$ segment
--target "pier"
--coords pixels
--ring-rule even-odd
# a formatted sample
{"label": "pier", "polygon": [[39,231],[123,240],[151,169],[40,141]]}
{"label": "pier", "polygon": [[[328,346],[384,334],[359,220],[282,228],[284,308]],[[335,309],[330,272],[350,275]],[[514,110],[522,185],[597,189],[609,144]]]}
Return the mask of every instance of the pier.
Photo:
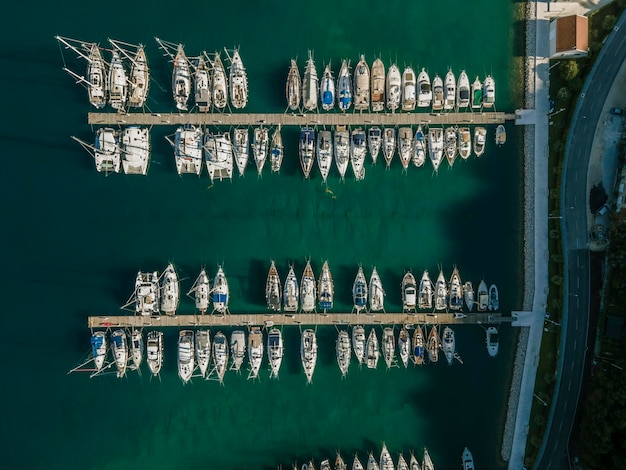
{"label": "pier", "polygon": [[511,317],[504,317],[501,313],[491,312],[472,313],[460,315],[452,313],[390,313],[379,312],[375,313],[296,313],[292,314],[280,313],[251,313],[219,315],[214,314],[144,316],[134,315],[88,316],[88,328],[110,328],[117,327],[136,328],[153,327],[157,328],[174,327],[182,328],[197,327],[219,327],[291,325],[296,326],[331,325],[369,325],[444,324],[448,325],[473,324],[497,324],[511,321]]}
{"label": "pier", "polygon": [[183,125],[187,124],[200,125],[231,126],[257,126],[261,125],[272,126],[344,126],[397,126],[436,125],[442,126],[453,125],[484,125],[499,124],[516,119],[516,115],[501,112],[421,113],[338,113],[334,112],[326,113],[184,113],[134,113],[90,112],[88,116],[88,123],[92,125],[143,125],[147,126],[164,125]]}

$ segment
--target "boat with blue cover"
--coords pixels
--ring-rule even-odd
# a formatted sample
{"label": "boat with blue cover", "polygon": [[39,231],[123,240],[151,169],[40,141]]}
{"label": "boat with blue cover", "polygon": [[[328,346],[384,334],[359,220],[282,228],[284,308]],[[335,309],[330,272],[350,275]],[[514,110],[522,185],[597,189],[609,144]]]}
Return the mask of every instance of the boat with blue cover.
{"label": "boat with blue cover", "polygon": [[214,311],[222,314],[228,310],[229,294],[229,286],[225,275],[221,266],[219,266],[216,276],[213,282],[212,294],[212,298],[214,309]]}
{"label": "boat with blue cover", "polygon": [[340,111],[345,111],[349,109],[352,103],[352,86],[349,67],[349,61],[343,60],[338,77],[338,103]]}
{"label": "boat with blue cover", "polygon": [[335,100],[335,83],[330,66],[328,63],[325,67],[322,79],[320,89],[320,99],[322,104],[322,108],[327,111],[331,110],[334,106]]}
{"label": "boat with blue cover", "polygon": [[91,339],[92,355],[96,371],[100,371],[104,364],[106,356],[107,350],[107,342],[106,335],[104,331],[97,331],[92,334]]}
{"label": "boat with blue cover", "polygon": [[416,365],[420,365],[424,364],[424,336],[423,331],[420,325],[417,325],[413,333],[412,346],[412,351],[413,361]]}
{"label": "boat with blue cover", "polygon": [[368,294],[367,282],[363,270],[360,265],[358,271],[354,281],[352,290],[354,307],[353,308],[357,313],[361,313],[361,311],[365,310],[367,305],[367,292]]}

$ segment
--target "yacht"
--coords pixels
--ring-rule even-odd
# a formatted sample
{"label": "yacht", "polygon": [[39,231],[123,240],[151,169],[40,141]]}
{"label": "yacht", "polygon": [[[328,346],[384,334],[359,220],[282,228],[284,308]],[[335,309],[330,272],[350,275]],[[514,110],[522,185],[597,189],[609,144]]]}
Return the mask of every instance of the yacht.
{"label": "yacht", "polygon": [[235,162],[240,176],[243,176],[249,159],[249,133],[247,128],[237,128],[233,130],[233,150]]}
{"label": "yacht", "polygon": [[406,312],[415,311],[416,305],[416,282],[415,278],[411,272],[407,271],[404,275],[402,281],[402,295],[403,311]]}
{"label": "yacht", "polygon": [[337,126],[334,136],[334,151],[335,161],[342,180],[345,180],[345,175],[350,159],[350,137],[348,131],[346,130],[346,126]]}
{"label": "yacht", "polygon": [[379,466],[372,452],[370,452],[366,466],[366,470],[379,470]]}
{"label": "yacht", "polygon": [[379,112],[384,109],[385,101],[385,70],[384,65],[381,59],[377,58],[374,62],[371,69],[371,95],[372,111]]}
{"label": "yacht", "polygon": [[[109,39],[112,46],[131,62],[131,66],[128,83],[128,106],[138,108],[144,106],[147,98],[150,80],[150,74],[144,47],[142,44],[135,45]],[[134,54],[128,51],[134,49]],[[121,46],[127,46],[128,50]]]}
{"label": "yacht", "polygon": [[259,127],[254,129],[253,135],[252,150],[253,157],[256,165],[257,170],[259,177],[262,173],[263,167],[267,158],[268,142],[268,129],[261,127]]}
{"label": "yacht", "polygon": [[365,175],[365,165],[366,149],[366,138],[365,133],[362,128],[358,127],[352,131],[351,138],[351,162],[352,168],[356,181],[364,180]]}
{"label": "yacht", "polygon": [[427,270],[425,270],[420,281],[418,299],[418,308],[424,310],[431,310],[433,307],[433,285]]}
{"label": "yacht", "polygon": [[383,329],[382,344],[382,349],[383,355],[387,368],[391,368],[394,363],[395,355],[395,339],[392,327],[386,327]]}
{"label": "yacht", "polygon": [[326,64],[321,83],[320,90],[320,99],[322,107],[325,111],[329,111],[334,108],[335,100],[335,83],[330,66],[330,64]]}
{"label": "yacht", "polygon": [[478,286],[477,297],[477,307],[478,311],[486,311],[488,306],[489,299],[489,295],[486,283],[482,279]]}
{"label": "yacht", "polygon": [[463,470],[474,470],[474,465],[472,453],[470,451],[467,447],[465,447],[462,456],[462,462]]}
{"label": "yacht", "polygon": [[109,93],[109,102],[112,108],[122,112],[125,108],[128,94],[128,78],[125,70],[123,66],[122,60],[117,50],[113,50],[109,71],[109,81],[108,85]]}
{"label": "yacht", "polygon": [[338,365],[344,378],[347,374],[350,363],[351,357],[351,348],[350,341],[348,333],[344,330],[339,330],[338,337],[336,343],[336,354]]}
{"label": "yacht", "polygon": [[368,146],[371,157],[374,164],[376,163],[380,150],[382,142],[382,133],[380,128],[376,127],[372,127],[368,129]]}
{"label": "yacht", "polygon": [[228,363],[228,357],[229,353],[228,349],[228,345],[226,337],[222,332],[218,332],[214,337],[213,342],[213,358],[214,366],[218,381],[222,383]]}
{"label": "yacht", "polygon": [[454,359],[455,353],[455,340],[454,331],[450,327],[446,326],[443,331],[443,335],[442,348],[449,366],[452,365]]}
{"label": "yacht", "polygon": [[159,374],[162,367],[163,357],[163,333],[160,331],[150,331],[147,336],[146,359],[149,368],[151,372],[155,376]]}
{"label": "yacht", "polygon": [[317,142],[317,162],[323,181],[326,182],[333,160],[333,145],[331,131],[324,130],[319,132]]}
{"label": "yacht", "polygon": [[117,370],[117,377],[120,378],[126,374],[128,359],[128,350],[126,333],[121,329],[117,329],[111,333],[111,346],[114,360]]}
{"label": "yacht", "polygon": [[423,67],[418,77],[418,92],[417,107],[427,107],[431,106],[432,98],[432,91],[430,77]]}
{"label": "yacht", "polygon": [[498,331],[494,326],[489,326],[486,330],[486,344],[488,352],[491,357],[495,357],[497,355],[499,347],[499,336]]}
{"label": "yacht", "polygon": [[246,342],[245,335],[244,331],[240,330],[236,330],[231,333],[230,342],[230,348],[232,360],[231,369],[239,371],[243,363],[245,357],[246,351]]}
{"label": "yacht", "polygon": [[412,158],[413,154],[413,135],[412,131],[410,127],[401,127],[398,132],[398,151],[403,169],[407,170]]}
{"label": "yacht", "polygon": [[355,279],[353,283],[352,291],[353,301],[354,306],[353,309],[358,314],[362,311],[366,310],[367,304],[367,300],[368,288],[366,279],[363,270],[360,265]]}
{"label": "yacht", "polygon": [[426,144],[425,137],[421,123],[417,129],[414,140],[413,145],[413,154],[412,159],[413,163],[416,167],[420,167],[424,165],[426,158]]}
{"label": "yacht", "polygon": [[194,359],[194,333],[190,330],[183,330],[179,332],[178,347],[178,374],[183,383],[187,383],[191,378],[195,368]]}
{"label": "yacht", "polygon": [[339,452],[337,451],[336,459],[335,461],[334,470],[347,470],[347,465],[342,458]]}
{"label": "yacht", "polygon": [[229,292],[229,286],[221,265],[220,265],[213,282],[213,286],[212,290],[213,294],[212,301],[213,301],[214,311],[220,314],[224,314],[228,310]]}
{"label": "yacht", "polygon": [[324,312],[333,309],[334,289],[332,275],[326,260],[323,265],[318,283],[318,298],[320,310]]}
{"label": "yacht", "polygon": [[383,134],[383,156],[384,156],[387,168],[390,166],[395,152],[396,144],[396,133],[395,128],[385,128]]}
{"label": "yacht", "polygon": [[363,326],[359,325],[355,325],[352,329],[352,347],[359,364],[360,366],[365,358],[366,342],[365,331]]}
{"label": "yacht", "polygon": [[240,56],[238,49],[235,49],[232,55],[229,73],[229,85],[231,102],[234,108],[239,109],[243,108],[247,105],[248,99],[248,89],[247,74]]}
{"label": "yacht", "polygon": [[446,283],[442,270],[440,272],[435,285],[435,310],[441,311],[446,309],[447,305],[447,297],[448,295]]}
{"label": "yacht", "polygon": [[162,275],[160,295],[161,305],[161,311],[168,315],[175,315],[179,302],[180,295],[179,286],[179,279],[175,269],[172,263],[169,263]]}
{"label": "yacht", "polygon": [[96,136],[94,150],[94,157],[97,171],[107,174],[111,171],[119,174],[121,166],[121,152],[119,131],[109,128],[99,128],[96,132]]}
{"label": "yacht", "polygon": [[348,110],[352,103],[352,86],[351,82],[349,61],[343,59],[338,78],[338,93],[337,97],[339,109],[344,112]]}
{"label": "yacht", "polygon": [[440,338],[438,332],[437,325],[433,325],[428,336],[427,349],[429,361],[434,363],[438,361],[438,353],[441,346]]}
{"label": "yacht", "polygon": [[295,312],[298,310],[299,302],[299,291],[298,282],[292,265],[290,265],[289,270],[287,277],[285,281],[283,293],[283,299],[284,303],[283,308],[285,312]]}
{"label": "yacht", "polygon": [[485,128],[480,126],[475,128],[474,133],[473,149],[475,156],[479,157],[483,154],[485,149],[486,139],[487,132]]}
{"label": "yacht", "polygon": [[473,309],[475,301],[475,296],[472,283],[470,281],[466,281],[463,286],[463,295],[466,307],[470,313]]}
{"label": "yacht", "polygon": [[487,109],[491,109],[495,103],[495,82],[493,78],[489,75],[486,76],[483,86],[483,90],[482,103],[483,107]]}
{"label": "yacht", "polygon": [[202,329],[195,332],[195,349],[196,361],[202,377],[206,377],[207,372],[211,357],[211,346],[210,331],[207,329]]}
{"label": "yacht", "polygon": [[449,70],[445,76],[444,99],[444,110],[452,110],[455,108],[456,96],[456,79],[452,70]]}
{"label": "yacht", "polygon": [[265,295],[268,309],[274,311],[279,312],[281,309],[281,293],[282,295],[280,279],[274,262],[272,259],[266,282]]}
{"label": "yacht", "polygon": [[173,142],[166,137],[168,141],[173,147],[177,172],[179,175],[184,174],[193,173],[200,175],[202,168],[202,160],[203,142],[202,129],[191,124],[187,124],[177,128]]}
{"label": "yacht", "polygon": [[423,470],[421,465],[419,463],[413,452],[411,450],[411,453],[409,465],[409,470]]}
{"label": "yacht", "polygon": [[299,151],[301,167],[305,177],[308,179],[314,162],[314,156],[315,134],[312,128],[308,127],[301,128],[299,143]]}
{"label": "yacht", "polygon": [[194,80],[194,93],[195,103],[199,112],[204,113],[209,111],[211,100],[211,92],[209,68],[203,56],[199,56],[195,67]]}
{"label": "yacht", "polygon": [[457,154],[457,133],[454,127],[447,127],[445,130],[445,137],[444,135],[445,143],[445,151],[446,157],[451,168],[452,167],[456,158]]}
{"label": "yacht", "polygon": [[432,110],[436,112],[436,111],[440,111],[444,109],[444,93],[443,82],[441,78],[436,74],[433,80],[433,87]]}
{"label": "yacht", "polygon": [[233,147],[230,138],[230,134],[227,132],[212,134],[207,128],[205,136],[204,150],[207,169],[212,183],[217,179],[219,180],[228,179],[232,179],[233,165]]}
{"label": "yacht", "polygon": [[315,310],[316,300],[316,283],[310,261],[307,261],[300,284],[300,292],[301,310],[306,313],[312,312]]}
{"label": "yacht", "polygon": [[385,444],[383,442],[383,447],[381,452],[380,461],[380,470],[395,470],[394,464],[390,454]]}
{"label": "yacht", "polygon": [[281,331],[276,328],[272,328],[268,334],[267,350],[269,365],[270,363],[270,378],[274,378],[278,379],[280,367],[281,367],[283,356],[283,340]]}
{"label": "yacht", "polygon": [[309,55],[304,74],[302,90],[302,100],[305,110],[311,111],[317,109],[318,105],[317,99],[319,87],[318,86],[318,78],[312,54],[309,50]]}
{"label": "yacht", "polygon": [[136,126],[125,127],[122,133],[122,156],[123,154],[122,167],[126,174],[138,174],[145,175],[147,174],[150,158],[150,150],[149,129]]}
{"label": "yacht", "polygon": [[295,60],[291,58],[291,63],[290,68],[288,74],[286,88],[286,94],[288,106],[291,110],[297,110],[300,106],[301,94],[301,90],[302,86],[299,69]]}
{"label": "yacht", "polygon": [[492,284],[489,288],[488,310],[491,311],[497,311],[499,307],[498,289],[497,288],[495,284]]}
{"label": "yacht", "polygon": [[458,149],[460,157],[465,160],[471,155],[472,148],[470,128],[466,127],[462,127],[458,129]]}
{"label": "yacht", "polygon": [[358,111],[365,111],[369,110],[370,90],[370,70],[363,54],[361,55],[360,60],[357,64],[354,74],[354,108]]}
{"label": "yacht", "polygon": [[469,79],[465,71],[463,70],[460,75],[458,79],[458,83],[456,100],[458,109],[467,108],[470,103],[470,86]]}
{"label": "yacht", "polygon": [[307,383],[311,383],[317,360],[317,347],[316,335],[313,329],[307,329],[303,331],[301,339],[301,359],[307,380]]}
{"label": "yacht", "polygon": [[505,142],[506,144],[506,131],[504,126],[503,125],[499,125],[496,129],[495,140],[497,146],[502,146]]}
{"label": "yacht", "polygon": [[398,340],[398,353],[405,368],[408,367],[408,363],[411,347],[411,342],[408,331],[406,327],[402,327],[399,333]]}
{"label": "yacht", "polygon": [[158,315],[160,306],[159,298],[159,277],[157,271],[151,272],[143,272],[139,271],[136,278],[135,287],[135,310],[137,315]]}
{"label": "yacht", "polygon": [[372,328],[368,337],[365,347],[365,356],[367,367],[371,369],[376,369],[378,362],[380,354],[377,336],[374,328]]}
{"label": "yacht", "polygon": [[215,52],[212,64],[213,66],[213,79],[212,100],[215,107],[219,109],[224,109],[227,104],[228,88],[226,78],[226,73],[219,52]]}
{"label": "yacht", "polygon": [[382,286],[382,282],[377,271],[376,267],[374,267],[370,278],[368,294],[370,305],[370,311],[373,312],[384,310],[384,302],[385,292]]}
{"label": "yacht", "polygon": [[191,92],[191,80],[189,64],[181,43],[177,48],[177,52],[174,61],[172,80],[173,97],[178,110],[182,111],[187,109],[188,100]]}
{"label": "yacht", "polygon": [[424,350],[425,352],[424,343],[425,341],[423,331],[420,325],[417,325],[415,329],[413,334],[412,345],[412,351],[413,361],[415,365],[420,365],[424,364]]}
{"label": "yacht", "polygon": [[92,44],[89,46],[88,67],[87,71],[88,81],[88,94],[90,103],[95,107],[99,109],[103,108],[106,104],[107,100],[108,86],[106,77],[107,73],[106,63],[103,60],[100,49],[97,44]]}
{"label": "yacht", "polygon": [[97,331],[92,333],[91,337],[92,357],[96,371],[97,372],[101,370],[104,364],[106,358],[107,350],[108,349],[106,335],[104,331]]}
{"label": "yacht", "polygon": [[429,136],[428,140],[429,150],[429,155],[434,168],[435,172],[437,172],[443,158],[444,141],[443,140],[443,129],[435,127],[429,127]]}
{"label": "yacht", "polygon": [[472,84],[471,93],[471,105],[472,109],[479,109],[482,107],[483,95],[483,87],[481,82],[477,76]]}
{"label": "yacht", "polygon": [[279,172],[282,164],[284,154],[282,137],[281,132],[281,126],[279,125],[275,130],[272,137],[270,155],[270,159],[271,171],[277,173]]}
{"label": "yacht", "polygon": [[435,468],[431,458],[426,448],[424,448],[423,465],[423,466],[422,470],[435,470]]}
{"label": "yacht", "polygon": [[386,96],[387,98],[387,108],[394,112],[400,106],[401,100],[401,75],[399,69],[396,64],[392,64],[388,71],[387,80]]}
{"label": "yacht", "polygon": [[449,305],[450,309],[455,310],[461,310],[463,305],[463,300],[462,285],[460,276],[457,268],[454,266],[453,272],[450,279],[449,286]]}
{"label": "yacht", "polygon": [[253,326],[248,336],[248,358],[250,365],[250,370],[248,375],[248,379],[257,379],[263,356],[263,334],[258,326]]}
{"label": "yacht", "polygon": [[416,104],[416,81],[415,74],[414,70],[410,67],[406,67],[402,74],[402,110],[407,111],[414,111]]}
{"label": "yacht", "polygon": [[133,328],[130,335],[130,343],[129,345],[130,357],[133,364],[132,369],[135,370],[139,370],[143,357],[144,344],[143,337],[141,330],[135,329]]}

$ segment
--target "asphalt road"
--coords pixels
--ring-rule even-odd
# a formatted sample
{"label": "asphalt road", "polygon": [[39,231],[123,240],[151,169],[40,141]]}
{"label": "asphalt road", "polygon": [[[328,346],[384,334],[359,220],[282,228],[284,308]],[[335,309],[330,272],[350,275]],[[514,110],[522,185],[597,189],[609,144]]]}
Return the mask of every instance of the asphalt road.
{"label": "asphalt road", "polygon": [[570,129],[572,136],[565,170],[563,218],[565,242],[563,246],[568,262],[565,294],[568,298],[567,325],[562,333],[566,335],[566,345],[563,353],[560,386],[555,396],[554,411],[543,454],[535,465],[535,470],[564,470],[570,468],[568,458],[568,445],[577,408],[584,369],[589,318],[589,296],[590,282],[587,217],[588,195],[586,190],[589,159],[596,127],[600,120],[603,107],[617,73],[626,58],[626,17],[622,16],[618,22],[613,37],[605,43],[603,55],[597,59],[595,72],[591,78],[587,90],[582,93],[579,110]]}

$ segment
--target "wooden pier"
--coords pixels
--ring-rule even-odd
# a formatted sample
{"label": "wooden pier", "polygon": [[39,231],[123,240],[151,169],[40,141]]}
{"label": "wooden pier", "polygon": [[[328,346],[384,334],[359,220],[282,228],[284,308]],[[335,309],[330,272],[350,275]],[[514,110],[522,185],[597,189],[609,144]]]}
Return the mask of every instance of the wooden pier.
{"label": "wooden pier", "polygon": [[441,126],[454,125],[481,125],[500,124],[516,118],[515,114],[508,114],[501,112],[495,112],[429,113],[333,113],[242,113],[117,113],[89,112],[88,117],[88,123],[92,125],[143,125],[147,126],[164,125],[178,125],[191,124],[195,125],[240,126],[278,125],[287,126],[335,126],[339,125],[354,126],[386,126],[437,125]]}
{"label": "wooden pier", "polygon": [[295,326],[332,325],[362,325],[447,324],[478,324],[501,323],[510,321],[510,317],[503,317],[501,313],[490,312],[472,313],[457,316],[453,313],[379,313],[298,313],[292,314],[278,313],[274,314],[266,313],[252,313],[219,315],[213,314],[200,315],[146,316],[130,315],[88,316],[88,328],[115,328],[119,327],[136,328],[150,327],[155,328],[176,327],[180,328],[199,327],[218,327],[290,325]]}

